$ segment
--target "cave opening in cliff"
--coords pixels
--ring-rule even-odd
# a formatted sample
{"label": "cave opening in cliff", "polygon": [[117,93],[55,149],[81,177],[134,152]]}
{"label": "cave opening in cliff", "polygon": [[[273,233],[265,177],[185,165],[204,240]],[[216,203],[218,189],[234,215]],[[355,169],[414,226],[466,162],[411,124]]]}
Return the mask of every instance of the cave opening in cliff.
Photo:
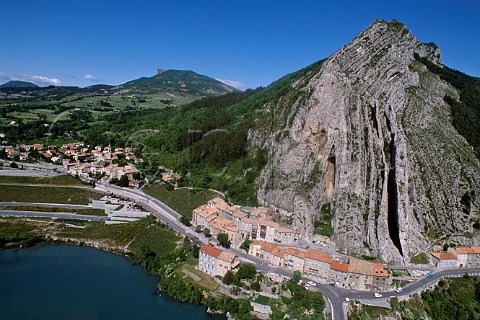
{"label": "cave opening in cliff", "polygon": [[370,105],[370,118],[373,128],[374,128],[377,135],[379,138],[378,124],[376,112],[376,106],[374,106]]}
{"label": "cave opening in cliff", "polygon": [[327,200],[330,201],[332,200],[335,186],[335,169],[336,159],[335,155],[332,151],[328,157],[327,160],[326,181]]}
{"label": "cave opening in cliff", "polygon": [[399,234],[398,211],[398,199],[396,177],[396,165],[395,156],[396,158],[395,134],[391,132],[390,151],[390,167],[388,175],[387,185],[388,205],[388,215],[387,213],[389,235],[392,241],[395,246],[399,251],[399,252],[403,257],[403,252],[402,248]]}

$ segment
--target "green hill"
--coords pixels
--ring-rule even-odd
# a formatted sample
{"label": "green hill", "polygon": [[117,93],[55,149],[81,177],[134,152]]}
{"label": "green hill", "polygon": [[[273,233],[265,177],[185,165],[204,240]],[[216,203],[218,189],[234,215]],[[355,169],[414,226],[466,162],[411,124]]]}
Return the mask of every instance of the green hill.
{"label": "green hill", "polygon": [[39,86],[31,82],[21,81],[10,81],[1,85],[0,84],[0,88],[38,88]]}
{"label": "green hill", "polygon": [[129,89],[133,91],[138,91],[144,93],[160,93],[183,94],[198,96],[205,96],[218,95],[238,91],[238,90],[212,78],[187,70],[165,70],[152,77],[144,77],[130,81],[120,86],[123,89]]}

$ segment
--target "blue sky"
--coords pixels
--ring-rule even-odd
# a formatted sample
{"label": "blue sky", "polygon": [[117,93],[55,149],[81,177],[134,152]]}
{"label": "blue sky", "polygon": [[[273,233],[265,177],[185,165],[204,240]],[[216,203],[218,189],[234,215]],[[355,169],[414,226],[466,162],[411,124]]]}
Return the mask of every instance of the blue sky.
{"label": "blue sky", "polygon": [[173,1],[100,1],[3,0],[0,4],[0,83],[13,79],[29,80],[41,84],[71,85],[86,86],[99,83],[118,84],[144,76],[152,76],[156,68],[169,69],[187,69],[216,78],[237,81],[250,87],[265,86],[286,74],[295,71],[330,55],[351,40],[376,19],[381,18],[388,21],[394,18],[403,23],[423,42],[434,42],[441,48],[444,64],[475,76],[480,76],[480,1],[445,0],[429,1],[377,1],[280,1],[177,0]]}

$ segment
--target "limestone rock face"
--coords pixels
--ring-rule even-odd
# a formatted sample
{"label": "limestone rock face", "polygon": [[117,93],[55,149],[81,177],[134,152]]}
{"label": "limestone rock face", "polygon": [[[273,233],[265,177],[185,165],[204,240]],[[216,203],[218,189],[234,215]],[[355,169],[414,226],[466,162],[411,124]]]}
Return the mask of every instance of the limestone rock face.
{"label": "limestone rock face", "polygon": [[[315,219],[323,219],[329,204],[333,219],[328,221],[333,229],[336,245],[348,252],[382,257],[386,261],[409,261],[410,256],[430,250],[432,241],[442,239],[442,243],[453,238],[466,244],[476,244],[480,238],[472,225],[479,219],[480,193],[480,164],[471,147],[452,125],[450,108],[444,101],[445,94],[458,99],[457,90],[429,71],[416,57],[424,58],[437,65],[441,65],[440,49],[432,44],[422,44],[399,22],[376,21],[353,40],[321,64],[321,68],[307,74],[293,83],[291,92],[274,103],[267,104],[265,108],[271,124],[252,130],[249,135],[252,144],[268,151],[269,160],[260,177],[258,199],[260,203],[273,205],[292,217],[294,227],[311,237]],[[467,209],[461,200],[467,192],[472,202]]]}

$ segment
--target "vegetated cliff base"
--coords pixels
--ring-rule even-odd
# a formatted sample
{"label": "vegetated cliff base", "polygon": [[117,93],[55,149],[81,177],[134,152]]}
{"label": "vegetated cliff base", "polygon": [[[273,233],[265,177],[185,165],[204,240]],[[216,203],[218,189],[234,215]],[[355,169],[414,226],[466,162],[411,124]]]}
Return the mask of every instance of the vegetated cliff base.
{"label": "vegetated cliff base", "polygon": [[258,199],[260,203],[273,205],[292,216],[294,227],[312,236],[315,221],[331,224],[337,245],[348,252],[365,255],[380,256],[386,261],[407,261],[418,252],[427,251],[436,239],[438,244],[454,240],[464,243],[479,243],[479,235],[475,228],[480,220],[480,164],[472,147],[452,124],[451,106],[444,101],[460,101],[460,91],[428,69],[426,64],[443,68],[439,48],[432,44],[421,44],[405,26],[397,22],[376,21],[357,37],[329,58],[306,69],[301,78],[293,82],[290,91],[277,100],[266,104],[263,116],[249,135],[253,146],[268,150],[269,161],[262,171],[259,184]]}

